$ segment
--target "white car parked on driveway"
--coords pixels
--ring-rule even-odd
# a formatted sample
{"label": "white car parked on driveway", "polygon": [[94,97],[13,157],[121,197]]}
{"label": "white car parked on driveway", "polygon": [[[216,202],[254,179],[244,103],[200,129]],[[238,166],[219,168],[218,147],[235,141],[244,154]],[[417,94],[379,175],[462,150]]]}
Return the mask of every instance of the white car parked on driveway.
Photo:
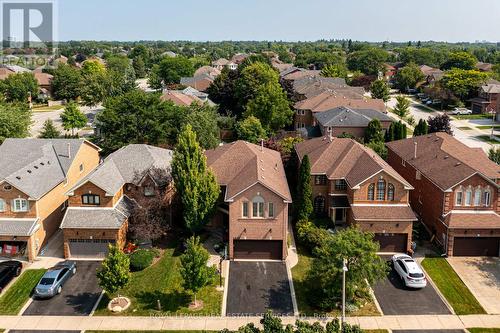
{"label": "white car parked on driveway", "polygon": [[472,114],[472,110],[466,108],[462,108],[456,107],[452,112],[451,110],[451,114],[458,115],[468,115]]}
{"label": "white car parked on driveway", "polygon": [[410,288],[423,288],[426,286],[427,282],[426,278],[422,270],[414,260],[413,258],[405,254],[395,254],[392,258],[393,267],[398,274],[401,278],[405,285]]}

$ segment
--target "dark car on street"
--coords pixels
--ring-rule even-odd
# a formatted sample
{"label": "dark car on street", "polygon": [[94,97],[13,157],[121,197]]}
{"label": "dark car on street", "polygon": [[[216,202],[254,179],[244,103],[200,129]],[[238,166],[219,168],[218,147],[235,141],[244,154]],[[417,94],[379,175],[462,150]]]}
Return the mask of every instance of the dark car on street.
{"label": "dark car on street", "polygon": [[22,270],[22,263],[18,261],[13,260],[10,260],[6,261],[0,262],[0,294],[2,291],[9,283],[14,277],[19,276]]}

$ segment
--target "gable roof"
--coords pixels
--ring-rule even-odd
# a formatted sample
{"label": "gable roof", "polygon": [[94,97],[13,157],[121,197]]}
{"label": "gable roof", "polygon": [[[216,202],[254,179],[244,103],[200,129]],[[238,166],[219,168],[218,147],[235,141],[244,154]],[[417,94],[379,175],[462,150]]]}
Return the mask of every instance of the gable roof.
{"label": "gable roof", "polygon": [[381,121],[388,121],[392,122],[392,118],[379,111],[371,109],[353,109],[341,106],[324,112],[315,113],[314,116],[322,126],[343,127],[366,127],[372,119],[378,119]]}
{"label": "gable roof", "polygon": [[319,137],[302,142],[295,145],[295,149],[300,160],[307,154],[311,164],[311,174],[324,174],[330,179],[345,179],[351,188],[355,188],[367,179],[382,171],[386,172],[401,183],[408,189],[412,189],[412,186],[378,155],[374,151],[352,139],[346,138],[335,138]]}
{"label": "gable roof", "polygon": [[199,68],[194,72],[193,76],[195,77],[203,74],[207,74],[213,77],[214,78],[222,73],[221,72],[220,70],[216,68],[211,66],[206,65]]}
{"label": "gable roof", "polygon": [[[143,144],[131,144],[121,148],[108,156],[101,165],[100,165],[68,191],[69,194],[84,184],[90,182],[107,192],[107,195],[113,196],[127,183],[138,185],[142,180],[146,174],[150,174],[153,180],[160,182],[168,181],[168,179],[157,179],[158,176],[166,176],[170,178],[171,169],[172,151],[165,149]],[[155,168],[166,172],[166,175],[157,175],[152,172]]]}
{"label": "gable roof", "polygon": [[201,74],[196,76],[190,77],[181,77],[180,82],[180,84],[192,87],[200,91],[204,91],[214,82],[214,78],[208,74]]}
{"label": "gable roof", "polygon": [[320,112],[336,108],[342,106],[354,109],[373,109],[382,112],[386,111],[385,103],[380,99],[372,99],[361,96],[349,97],[343,94],[329,91],[325,91],[325,92],[295,103],[294,108],[298,110],[310,110],[313,112]]}
{"label": "gable roof", "polygon": [[88,144],[100,151],[98,147],[87,141],[82,139],[25,139],[7,138],[0,147],[0,182],[5,181],[15,187],[35,200],[40,198],[47,193],[64,180],[72,163],[80,148],[84,144]]}
{"label": "gable roof", "polygon": [[482,86],[481,85],[481,90],[486,93],[489,94],[500,94],[500,84],[492,83],[488,83]]}
{"label": "gable roof", "polygon": [[[439,132],[391,142],[386,144],[388,148],[414,167],[443,190],[447,190],[466,179],[477,173],[494,182],[500,177],[500,166],[490,160],[480,148],[471,148],[467,146],[448,134]],[[417,151],[417,157],[414,158],[415,150],[415,146]]]}
{"label": "gable roof", "polygon": [[307,76],[319,76],[321,72],[320,70],[308,70],[300,68],[299,69],[294,71],[292,70],[287,74],[282,74],[282,78],[286,80],[291,80],[291,81],[306,77]]}
{"label": "gable roof", "polygon": [[194,103],[203,104],[203,101],[197,97],[192,95],[187,95],[185,94],[181,91],[171,90],[167,90],[161,95],[160,99],[163,101],[170,101],[177,105],[182,106],[190,106],[194,101]]}
{"label": "gable roof", "polygon": [[229,64],[229,60],[228,60],[224,58],[220,58],[212,62],[212,65],[215,66],[225,66]]}
{"label": "gable roof", "polygon": [[259,183],[266,187],[280,196],[286,201],[291,202],[291,197],[284,169],[279,152],[244,141],[239,140],[228,144],[225,144],[214,149],[206,151],[207,163],[213,170],[219,184],[226,187],[225,201],[229,201],[242,191],[255,184]]}
{"label": "gable roof", "polygon": [[423,74],[427,76],[443,74],[443,71],[437,68],[435,68],[425,65],[420,65],[419,67]]}

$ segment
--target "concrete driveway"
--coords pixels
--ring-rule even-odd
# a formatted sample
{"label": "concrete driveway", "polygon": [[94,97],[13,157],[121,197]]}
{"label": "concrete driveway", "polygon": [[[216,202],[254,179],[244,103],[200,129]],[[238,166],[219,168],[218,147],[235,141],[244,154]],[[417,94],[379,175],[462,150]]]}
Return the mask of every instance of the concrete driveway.
{"label": "concrete driveway", "polygon": [[451,313],[448,308],[444,303],[437,292],[429,282],[425,288],[419,289],[412,289],[405,287],[399,276],[392,268],[387,278],[379,282],[373,286],[374,293],[384,315],[426,315],[449,314]]}
{"label": "concrete driveway", "polygon": [[268,310],[272,310],[274,314],[293,315],[293,308],[292,297],[285,263],[281,262],[245,261],[231,261],[229,268],[229,275],[226,311],[226,316],[251,315],[259,316]]}
{"label": "concrete driveway", "polygon": [[62,293],[50,299],[34,299],[22,315],[40,315],[63,316],[86,316],[90,314],[94,306],[98,300],[102,290],[98,285],[96,274],[96,269],[100,267],[101,262],[97,261],[77,261],[77,273],[67,281],[63,288]]}
{"label": "concrete driveway", "polygon": [[488,314],[500,314],[500,258],[488,257],[451,257],[446,259],[455,271]]}

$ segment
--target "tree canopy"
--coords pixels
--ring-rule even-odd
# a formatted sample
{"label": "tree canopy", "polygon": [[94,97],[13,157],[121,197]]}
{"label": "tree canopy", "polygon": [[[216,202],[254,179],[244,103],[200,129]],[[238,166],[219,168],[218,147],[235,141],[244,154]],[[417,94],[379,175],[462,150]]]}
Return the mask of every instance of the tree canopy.
{"label": "tree canopy", "polygon": [[357,51],[350,53],[347,58],[347,64],[350,70],[358,70],[368,75],[376,75],[380,72],[385,72],[385,63],[388,59],[388,55],[386,51],[382,49],[374,48],[370,48],[365,50]]}
{"label": "tree canopy", "polygon": [[411,89],[415,88],[417,84],[425,79],[424,75],[418,66],[414,63],[410,63],[398,70],[395,76],[395,80],[397,88],[405,92],[407,89]]}
{"label": "tree canopy", "polygon": [[376,80],[371,84],[370,89],[372,98],[381,99],[385,102],[389,101],[389,96],[390,90],[388,84],[383,80]]}
{"label": "tree canopy", "polygon": [[254,143],[259,143],[263,138],[263,140],[267,139],[267,134],[264,128],[263,128],[259,119],[253,116],[250,116],[240,121],[236,125],[236,129],[237,135],[239,139],[248,141]]}
{"label": "tree canopy", "polygon": [[475,69],[475,64],[476,66],[477,61],[476,57],[468,52],[462,51],[457,51],[455,52],[451,52],[448,56],[447,60],[443,64],[441,67],[443,70],[447,70],[455,68],[460,69],[467,70],[471,70]]}
{"label": "tree canopy", "polygon": [[185,57],[179,56],[177,57],[167,57],[163,58],[159,64],[158,71],[159,69],[158,76],[163,80],[164,84],[168,85],[173,84],[179,84],[181,77],[187,77],[192,76],[195,71],[193,65],[189,59]]}
{"label": "tree canopy", "polygon": [[39,89],[38,83],[34,75],[30,72],[22,72],[10,75],[2,81],[0,81],[0,91],[4,92],[6,102],[18,102],[27,103],[30,95],[34,98],[38,95]]}
{"label": "tree canopy", "polygon": [[77,103],[73,102],[70,102],[66,104],[64,111],[60,115],[62,121],[63,127],[66,131],[71,131],[73,136],[75,135],[75,129],[80,129],[86,126],[88,120],[86,116],[81,111]]}
{"label": "tree canopy", "polygon": [[474,70],[468,70],[453,68],[453,69],[446,71],[442,78],[440,82],[442,86],[452,92],[456,96],[460,98],[461,100],[465,100],[472,96],[477,90],[486,80],[488,78],[488,74]]}
{"label": "tree canopy", "polygon": [[0,103],[0,144],[7,138],[23,138],[29,135],[29,128],[31,124],[31,112],[26,105],[20,104],[9,104]]}

